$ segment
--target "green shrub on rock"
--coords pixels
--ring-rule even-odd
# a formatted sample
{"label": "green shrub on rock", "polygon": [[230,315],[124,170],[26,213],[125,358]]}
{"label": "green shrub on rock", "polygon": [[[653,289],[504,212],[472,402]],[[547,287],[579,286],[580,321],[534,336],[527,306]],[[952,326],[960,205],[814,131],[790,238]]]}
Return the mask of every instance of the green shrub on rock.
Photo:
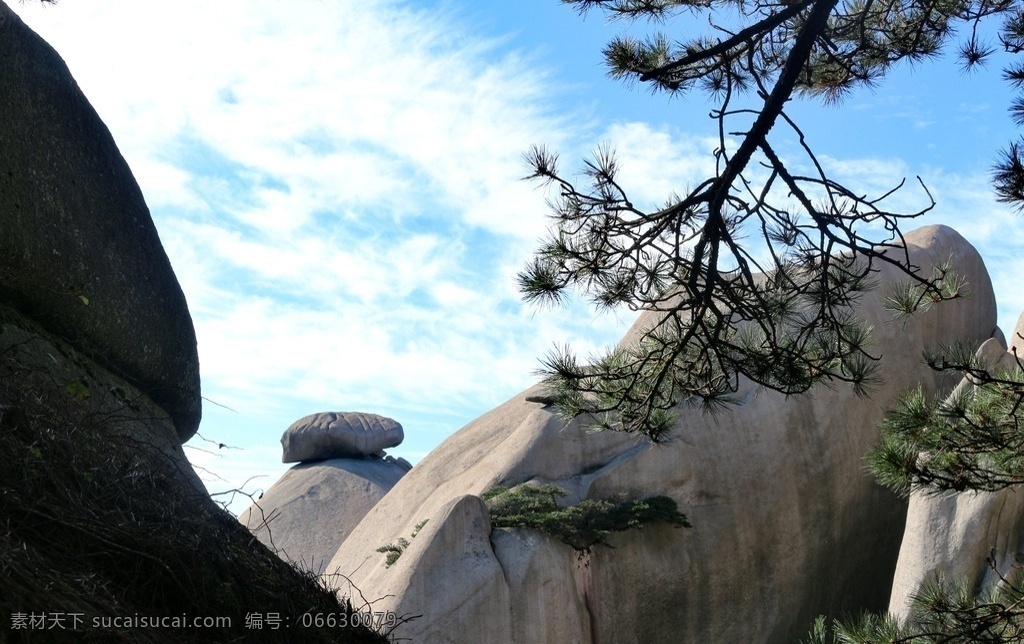
{"label": "green shrub on rock", "polygon": [[[385,567],[390,568],[399,558],[410,544],[405,538],[399,537],[397,542],[386,544],[376,549],[375,551],[386,555]],[[414,526],[411,537],[415,538],[423,527],[425,526],[429,519],[425,519]]]}
{"label": "green shrub on rock", "polygon": [[586,499],[575,505],[560,507],[556,499],[567,495],[566,491],[552,484],[537,485],[521,484],[510,489],[502,486],[494,486],[482,496],[490,511],[493,527],[526,528],[535,529],[554,537],[580,551],[586,551],[596,544],[608,545],[606,539],[609,533],[641,528],[647,523],[661,521],[679,527],[690,527],[686,517],[678,511],[676,501],[666,496],[658,496],[640,500],[628,500],[623,496],[598,499]]}

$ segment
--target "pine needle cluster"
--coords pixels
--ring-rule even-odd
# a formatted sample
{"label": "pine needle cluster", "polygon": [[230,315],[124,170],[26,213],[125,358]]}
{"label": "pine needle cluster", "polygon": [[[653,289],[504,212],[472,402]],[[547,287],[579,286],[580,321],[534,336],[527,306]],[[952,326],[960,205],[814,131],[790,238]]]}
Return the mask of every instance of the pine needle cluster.
{"label": "pine needle cluster", "polygon": [[928,399],[919,388],[904,395],[882,424],[882,436],[879,444],[869,456],[870,467],[881,483],[906,496],[915,489],[927,492],[994,491],[1024,483],[1024,434],[1017,411],[1024,397],[1024,372],[1019,369],[992,374],[991,380],[976,388],[962,387],[946,398],[939,400]]}
{"label": "pine needle cluster", "polygon": [[802,640],[803,644],[1000,644],[1024,641],[1024,600],[1018,574],[1014,579],[1002,578],[1002,583],[980,596],[962,583],[953,583],[940,576],[929,579],[913,597],[909,619],[902,623],[891,616],[868,613],[851,620],[828,620],[823,617],[817,619],[810,634]]}

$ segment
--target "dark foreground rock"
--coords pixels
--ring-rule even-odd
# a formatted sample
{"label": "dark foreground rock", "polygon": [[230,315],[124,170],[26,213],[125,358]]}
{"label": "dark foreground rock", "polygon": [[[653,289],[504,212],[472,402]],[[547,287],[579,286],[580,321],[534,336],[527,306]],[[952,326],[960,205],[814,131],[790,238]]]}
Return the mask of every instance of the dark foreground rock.
{"label": "dark foreground rock", "polygon": [[[387,638],[369,629],[336,626],[352,609],[308,574],[301,573],[277,557],[209,497],[184,456],[171,418],[144,394],[9,307],[0,306],[0,485],[0,615],[4,616],[0,641],[13,642],[386,642]],[[202,628],[123,626],[113,620],[141,616],[148,618],[220,618],[228,621]],[[62,627],[45,631],[34,628],[13,628],[17,616],[45,615],[52,620],[63,614]],[[269,614],[290,625],[286,633],[247,626]],[[315,616],[333,615],[335,627],[315,628]]]}
{"label": "dark foreground rock", "polygon": [[201,416],[199,371],[195,333],[183,294],[173,272],[139,188],[110,133],[79,88],[60,56],[0,1],[0,269],[0,300],[18,309],[51,332],[68,339],[87,356],[137,387],[169,414],[183,443],[196,432]]}

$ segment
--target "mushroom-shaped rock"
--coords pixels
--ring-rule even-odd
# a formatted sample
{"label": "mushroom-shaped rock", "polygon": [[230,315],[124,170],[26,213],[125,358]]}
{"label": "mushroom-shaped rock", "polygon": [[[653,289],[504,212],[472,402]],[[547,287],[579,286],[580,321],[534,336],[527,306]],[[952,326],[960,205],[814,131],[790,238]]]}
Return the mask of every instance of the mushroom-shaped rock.
{"label": "mushroom-shaped rock", "polygon": [[283,450],[282,461],[286,463],[342,458],[361,457],[374,455],[386,448],[399,445],[404,438],[403,428],[397,421],[379,415],[359,412],[324,412],[303,417],[291,425],[284,433],[281,439]]}

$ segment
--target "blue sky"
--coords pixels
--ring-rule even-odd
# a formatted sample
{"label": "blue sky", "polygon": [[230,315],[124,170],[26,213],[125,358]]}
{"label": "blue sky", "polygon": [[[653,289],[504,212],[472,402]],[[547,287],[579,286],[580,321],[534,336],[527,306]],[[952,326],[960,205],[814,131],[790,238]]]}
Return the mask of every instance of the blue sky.
{"label": "blue sky", "polygon": [[[416,462],[459,427],[533,383],[538,358],[558,343],[588,354],[615,342],[634,317],[629,312],[596,315],[582,305],[540,313],[521,303],[513,279],[546,229],[545,191],[523,181],[522,152],[539,142],[559,152],[567,169],[603,143],[619,151],[621,179],[637,203],[657,204],[708,172],[716,133],[701,95],[669,99],[606,78],[599,49],[626,26],[593,13],[584,20],[555,0],[505,2],[400,0],[265,0],[159,3],[95,0],[42,7],[32,2],[10,6],[59,51],[111,131],[136,174],[190,306],[197,330],[205,402],[201,436],[232,448],[211,450],[197,437],[186,450],[213,490],[267,488],[281,473],[279,435],[294,419],[320,410],[367,411],[393,417],[405,426],[406,441],[389,452]],[[986,178],[996,151],[1017,135],[1006,111],[1012,92],[999,78],[997,65],[982,73],[963,74],[948,62],[897,70],[880,88],[855,94],[835,108],[809,101],[791,106],[822,161],[838,178],[870,194],[887,190],[904,177],[922,176],[939,205],[922,223],[951,223],[982,250],[994,280],[1003,330],[1011,330],[1024,302],[1016,277],[1024,268],[1015,240],[1024,221],[993,200]],[[684,16],[663,27],[681,35],[705,23]],[[895,198],[910,207],[921,205],[921,194],[909,189]]]}

